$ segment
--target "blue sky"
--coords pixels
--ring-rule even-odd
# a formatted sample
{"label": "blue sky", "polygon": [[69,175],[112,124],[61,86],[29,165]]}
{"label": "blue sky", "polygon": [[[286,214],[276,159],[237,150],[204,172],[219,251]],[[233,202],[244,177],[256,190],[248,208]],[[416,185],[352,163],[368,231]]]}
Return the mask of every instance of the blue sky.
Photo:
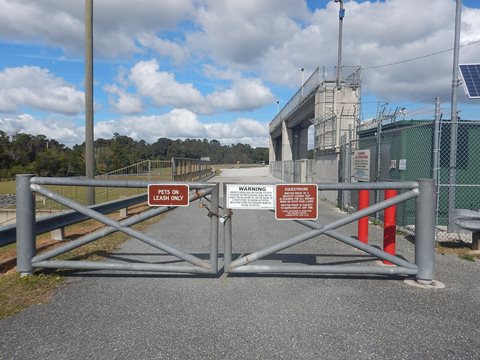
{"label": "blue sky", "polygon": [[[318,66],[325,67],[327,78],[333,76],[337,55],[338,4],[324,0],[295,1],[287,0],[137,0],[94,0],[95,68],[95,136],[108,138],[117,133],[152,142],[160,137],[217,139],[226,144],[242,142],[257,146],[268,146],[267,126],[277,111],[276,99],[284,105],[301,84],[301,68],[305,68],[305,79]],[[84,2],[55,0],[29,1],[0,0],[0,129],[11,135],[20,132],[45,135],[70,145],[84,141]],[[362,66],[362,121],[374,117],[380,104],[387,102],[386,108],[406,107],[406,119],[432,119],[434,114],[434,97],[441,96],[444,117],[449,118],[453,52],[447,52],[402,64],[382,66],[442,51],[453,47],[455,0],[391,0],[387,1],[345,1],[346,16],[344,20],[344,65]],[[464,63],[480,62],[480,1],[464,0],[463,5],[461,43],[460,61]],[[480,120],[480,101],[467,99],[459,88],[461,119]]]}

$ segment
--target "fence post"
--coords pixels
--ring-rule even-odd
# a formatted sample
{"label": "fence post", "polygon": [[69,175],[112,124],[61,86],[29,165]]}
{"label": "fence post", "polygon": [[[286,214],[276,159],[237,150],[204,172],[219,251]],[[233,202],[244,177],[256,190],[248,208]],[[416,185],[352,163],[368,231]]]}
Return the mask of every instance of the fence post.
{"label": "fence post", "polygon": [[[364,243],[368,243],[368,216],[366,216],[358,220],[358,240]],[[369,205],[369,190],[359,190],[359,204],[358,209],[361,210],[368,207]]]}
{"label": "fence post", "polygon": [[212,212],[210,220],[210,259],[212,271],[215,275],[218,271],[218,231],[220,215],[219,212],[219,184],[217,183],[213,189],[211,196],[211,212]]}
{"label": "fence post", "polygon": [[33,274],[33,269],[31,260],[35,254],[36,227],[35,216],[35,199],[33,193],[30,188],[30,181],[34,174],[18,174],[16,177],[16,218],[17,222],[16,231],[17,261],[17,271],[23,276]]}
{"label": "fence post", "polygon": [[224,218],[223,226],[224,242],[224,273],[228,273],[232,259],[232,225],[231,210],[227,208],[227,184],[224,184],[223,190]]}
{"label": "fence post", "polygon": [[[384,210],[384,226],[383,247],[384,251],[389,254],[395,255],[396,249],[396,244],[395,240],[396,234],[396,205],[389,207]],[[385,190],[384,197],[385,200],[397,196],[397,190],[387,189],[389,190]],[[387,265],[393,265],[392,263],[386,260],[383,260],[383,263]]]}
{"label": "fence post", "polygon": [[435,264],[434,258],[435,254],[434,244],[435,240],[435,209],[436,199],[434,181],[433,179],[423,179],[418,180],[419,186],[419,194],[416,199],[415,230],[415,262],[418,267],[417,282],[424,284],[431,284],[434,276]]}
{"label": "fence post", "polygon": [[177,170],[176,169],[176,164],[175,159],[173,156],[171,159],[172,177],[172,181],[175,181],[176,179],[176,177],[177,173],[176,175]]}

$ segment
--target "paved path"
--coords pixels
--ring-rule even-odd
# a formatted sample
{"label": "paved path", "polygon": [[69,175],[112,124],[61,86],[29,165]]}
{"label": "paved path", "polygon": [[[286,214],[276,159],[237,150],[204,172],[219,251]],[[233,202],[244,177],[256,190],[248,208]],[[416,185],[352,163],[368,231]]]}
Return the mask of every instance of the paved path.
{"label": "paved path", "polygon": [[[13,317],[0,321],[0,359],[317,359],[480,359],[480,263],[461,260],[454,256],[438,256],[436,278],[446,284],[445,290],[426,290],[407,286],[400,279],[387,280],[380,277],[296,276],[232,276],[206,277],[129,273],[85,273],[70,277],[68,284],[60,289],[51,303],[35,306]],[[234,215],[234,253],[248,252],[303,232],[303,227],[287,222],[275,222],[271,213],[264,211],[236,211]],[[208,252],[208,223],[205,209],[193,205],[168,214],[161,222],[150,227],[147,232],[199,254]],[[323,263],[359,261],[372,262],[371,258],[325,237],[320,237],[290,249],[277,257],[275,261],[319,262]],[[130,240],[115,254],[115,258],[155,261],[162,255],[137,241]],[[265,182],[274,181],[263,169],[225,170],[217,181],[242,181]],[[319,221],[325,222],[344,215],[322,202]],[[399,240],[399,252],[407,258],[412,257],[412,246],[407,240]],[[378,229],[371,227],[372,237],[380,239]],[[354,234],[354,227],[344,227],[345,233]]]}

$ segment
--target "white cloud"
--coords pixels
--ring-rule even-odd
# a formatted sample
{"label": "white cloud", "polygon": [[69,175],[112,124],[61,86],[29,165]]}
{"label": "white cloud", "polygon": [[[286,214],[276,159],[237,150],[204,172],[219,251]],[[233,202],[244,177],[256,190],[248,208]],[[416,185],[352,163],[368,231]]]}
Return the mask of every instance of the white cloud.
{"label": "white cloud", "polygon": [[143,104],[141,98],[135,94],[128,93],[124,90],[113,84],[109,84],[104,86],[103,90],[110,94],[109,101],[114,110],[123,114],[137,114],[143,111]]}
{"label": "white cloud", "polygon": [[150,97],[153,101],[155,105],[160,106],[168,105],[172,106],[187,107],[202,103],[202,94],[190,83],[180,83],[176,81],[173,73],[159,71],[159,64],[155,59],[148,61],[141,61],[134,65],[130,72],[129,79],[135,86],[139,94],[143,96]]}
{"label": "white cloud", "polygon": [[308,14],[305,2],[285,0],[247,0],[239,1],[233,0],[223,1],[207,0],[197,10],[196,17],[200,30],[187,35],[187,42],[189,46],[221,63],[228,63],[241,65],[254,63],[266,53],[270,47],[280,45],[300,28],[295,18],[305,18]]}
{"label": "white cloud", "polygon": [[[96,51],[101,55],[115,57],[122,55],[128,55],[139,50],[135,42],[136,36],[141,33],[159,31],[172,28],[180,21],[190,17],[194,10],[193,0],[139,0],[103,0],[94,2],[94,30]],[[0,38],[4,39],[46,43],[51,46],[61,48],[69,54],[77,55],[83,53],[84,45],[84,18],[85,6],[83,1],[45,0],[40,1],[32,0],[16,1],[0,0]]]}
{"label": "white cloud", "polygon": [[221,123],[202,123],[194,113],[185,109],[174,109],[168,113],[159,115],[128,117],[113,121],[105,121],[97,123],[95,130],[96,137],[103,137],[110,138],[115,132],[132,137],[137,140],[142,139],[151,143],[162,137],[173,138],[200,138],[215,139],[224,144],[239,143],[237,142],[245,143],[255,146],[267,146],[268,142],[267,125],[252,119],[240,118],[229,124]]}
{"label": "white cloud", "polygon": [[[330,0],[325,8],[310,13],[304,1],[278,0],[167,0],[163,1],[153,0],[103,0],[94,2],[94,24],[96,53],[100,57],[113,57],[121,61],[137,56],[158,54],[159,58],[168,57],[189,71],[192,64],[201,69],[211,84],[222,79],[221,85],[213,84],[215,90],[209,94],[191,80],[182,82],[175,77],[175,69],[166,70],[153,61],[140,61],[123,79],[128,81],[117,83],[123,88],[112,94],[113,108],[122,113],[136,113],[141,107],[138,95],[148,99],[156,106],[174,106],[205,114],[222,111],[238,111],[255,109],[272,102],[273,97],[265,82],[298,89],[301,77],[298,68],[305,68],[306,76],[318,66],[326,65],[327,77],[332,77],[337,58],[338,4]],[[343,65],[374,66],[416,57],[453,47],[455,0],[426,0],[419,6],[418,0],[390,0],[386,1],[345,1],[346,15],[344,20]],[[0,0],[0,39],[7,41],[33,42],[61,49],[67,54],[83,55],[84,39],[84,1],[30,0],[16,1]],[[448,98],[450,89],[452,53],[443,54],[404,64],[365,70],[363,74],[363,95],[374,95],[383,100],[426,100],[439,96]],[[46,99],[54,99],[40,103],[32,95],[29,106],[67,113],[79,112],[78,107],[71,106],[77,89],[66,83],[67,90],[54,95],[48,89]],[[480,40],[480,9],[464,6],[462,16],[462,42]],[[26,97],[22,90],[0,98],[0,107],[9,111],[18,109],[22,102],[14,99]],[[461,48],[460,62],[477,62],[480,57],[480,43]],[[55,99],[61,94],[67,98],[65,109],[57,109]],[[126,91],[133,82],[138,94]]]}
{"label": "white cloud", "polygon": [[273,102],[275,98],[268,88],[265,87],[259,79],[240,79],[233,82],[233,86],[229,89],[221,91],[216,91],[210,94],[206,98],[206,103],[216,109],[224,109],[230,111],[236,111],[248,109],[254,109]]}
{"label": "white cloud", "polygon": [[75,89],[73,85],[68,83],[64,80],[51,74],[47,69],[43,69],[35,66],[22,66],[24,67],[6,68],[0,71],[0,112],[13,113],[25,106],[40,110],[51,111],[71,115],[84,111],[84,93]]}
{"label": "white cloud", "polygon": [[[268,139],[267,124],[252,119],[240,118],[228,124],[222,123],[205,123],[200,121],[195,113],[185,109],[174,109],[166,114],[146,116],[130,116],[113,120],[97,121],[94,128],[95,138],[111,138],[114,133],[129,136],[137,140],[144,140],[150,143],[155,142],[158,138],[165,137],[174,139],[199,138],[215,139],[224,144],[241,143],[249,144],[253,146],[268,146]],[[84,142],[84,127],[76,125],[70,119],[38,119],[28,114],[24,114],[13,117],[0,117],[0,129],[8,134],[22,132],[34,135],[42,134],[54,139],[70,147]]]}
{"label": "white cloud", "polygon": [[[420,7],[417,0],[393,0],[385,2],[345,2],[346,14],[343,24],[343,71],[346,75],[350,70],[347,65],[358,65],[365,67],[387,64],[436,52],[453,47],[453,38],[455,7],[455,1],[434,0],[423,3]],[[255,67],[260,68],[264,78],[274,83],[298,88],[300,83],[299,68],[304,67],[307,76],[318,66],[326,65],[326,78],[333,78],[335,66],[337,62],[338,4],[330,2],[325,9],[317,9],[303,28],[291,33],[280,45],[271,46],[259,61],[260,65]],[[447,98],[451,88],[451,68],[453,53],[449,52],[443,54],[399,65],[368,69],[363,72],[362,94],[375,95],[383,100],[407,100],[424,101],[439,96]],[[480,9],[473,9],[463,6],[461,42],[480,40]],[[480,43],[461,48],[460,62],[478,61],[480,57]]]}
{"label": "white cloud", "polygon": [[160,70],[158,60],[154,59],[149,61],[142,61],[133,66],[130,72],[129,79],[135,86],[140,96],[151,98],[155,106],[169,106],[186,108],[202,114],[207,114],[224,110],[229,111],[252,110],[273,102],[274,98],[270,90],[258,79],[244,79],[240,78],[233,81],[230,88],[215,91],[208,95],[204,95],[191,83],[181,83],[176,80],[174,74]]}
{"label": "white cloud", "polygon": [[35,118],[28,114],[24,114],[13,117],[0,117],[0,128],[8,134],[21,133],[19,132],[35,135],[44,135],[49,138],[54,139],[68,146],[84,142],[84,132],[83,128],[78,128],[73,121],[63,119],[63,120],[50,119],[46,120],[40,120]]}
{"label": "white cloud", "polygon": [[138,38],[139,43],[144,47],[153,49],[158,54],[161,56],[166,56],[171,58],[177,63],[183,63],[191,56],[190,52],[187,48],[169,40],[166,40],[159,37],[152,33],[143,33]]}
{"label": "white cloud", "polygon": [[159,115],[128,117],[116,120],[102,121],[97,123],[95,129],[96,136],[109,138],[115,132],[132,137],[137,140],[143,139],[148,142],[152,142],[161,137],[177,138],[198,137],[205,137],[204,127],[195,114],[187,110],[181,109],[175,109],[170,112],[165,114]]}

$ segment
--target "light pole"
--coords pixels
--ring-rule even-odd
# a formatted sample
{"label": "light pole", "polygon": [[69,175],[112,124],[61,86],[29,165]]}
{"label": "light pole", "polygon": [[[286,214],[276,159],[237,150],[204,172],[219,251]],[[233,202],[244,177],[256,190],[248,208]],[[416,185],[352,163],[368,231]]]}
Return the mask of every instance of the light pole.
{"label": "light pole", "polygon": [[[94,145],[94,131],[93,124],[94,120],[93,105],[93,0],[86,0],[85,3],[85,148],[86,178],[89,179],[93,179],[95,172]],[[87,187],[87,204],[91,205],[95,204],[95,187]]]}
{"label": "light pole", "polygon": [[277,110],[277,115],[279,112],[279,101],[277,98],[276,102]]}
{"label": "light pole", "polygon": [[301,96],[303,99],[304,91],[303,87],[304,83],[304,69],[303,67],[298,70],[301,72]]}
{"label": "light pole", "polygon": [[341,73],[342,51],[342,46],[343,24],[343,19],[345,15],[345,11],[343,5],[343,0],[335,0],[335,2],[339,2],[340,4],[339,15],[339,25],[338,46],[338,51],[337,72],[337,76],[336,83],[337,89],[341,89]]}

